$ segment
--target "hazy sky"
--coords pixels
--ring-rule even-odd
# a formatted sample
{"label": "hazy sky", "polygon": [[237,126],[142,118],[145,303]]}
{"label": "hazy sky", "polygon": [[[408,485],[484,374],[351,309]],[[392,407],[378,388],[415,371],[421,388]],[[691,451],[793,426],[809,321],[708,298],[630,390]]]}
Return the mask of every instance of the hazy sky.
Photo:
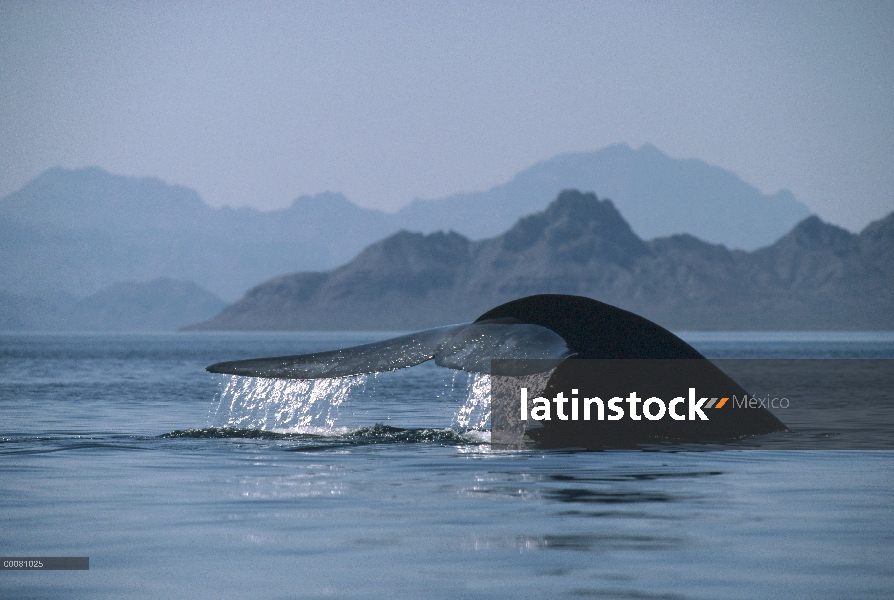
{"label": "hazy sky", "polygon": [[302,3],[194,2],[4,2],[0,5],[0,195],[6,195],[49,167],[97,165],[118,174],[156,177],[196,189],[210,205],[282,207],[300,195],[334,189],[361,205],[394,210],[414,199],[488,189],[534,163],[563,152],[593,150],[621,141],[636,147],[648,142],[674,157],[697,158],[729,169],[768,194],[785,187],[825,219],[855,230],[894,209],[894,2],[517,2],[314,2]]}

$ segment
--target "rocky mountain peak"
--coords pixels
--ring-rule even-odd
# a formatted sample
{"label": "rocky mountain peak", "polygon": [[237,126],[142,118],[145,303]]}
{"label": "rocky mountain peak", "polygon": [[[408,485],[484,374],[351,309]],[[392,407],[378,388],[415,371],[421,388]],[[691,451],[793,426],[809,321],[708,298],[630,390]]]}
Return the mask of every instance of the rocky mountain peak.
{"label": "rocky mountain peak", "polygon": [[814,251],[831,252],[836,255],[844,256],[859,252],[859,244],[857,236],[840,227],[826,223],[814,215],[798,223],[791,232],[781,238],[775,245],[779,247],[795,246],[804,251]]}
{"label": "rocky mountain peak", "polygon": [[403,268],[412,270],[435,264],[453,264],[467,260],[470,242],[467,238],[455,232],[436,232],[427,235],[403,230],[367,247],[354,261],[359,264],[389,265],[393,268]]}
{"label": "rocky mountain peak", "polygon": [[517,224],[503,236],[503,250],[510,252],[523,252],[538,245],[544,245],[555,259],[583,264],[595,260],[600,260],[625,265],[635,258],[649,253],[648,247],[632,230],[610,200],[599,200],[594,193],[585,193],[575,190],[565,190],[544,211],[519,220]]}

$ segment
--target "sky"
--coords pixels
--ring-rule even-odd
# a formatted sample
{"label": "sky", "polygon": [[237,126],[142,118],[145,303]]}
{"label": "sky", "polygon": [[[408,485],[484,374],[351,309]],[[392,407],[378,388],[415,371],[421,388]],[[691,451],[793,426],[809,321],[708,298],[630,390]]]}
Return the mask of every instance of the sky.
{"label": "sky", "polygon": [[155,177],[194,189],[212,206],[284,207],[300,195],[337,190],[359,205],[393,211],[415,199],[490,189],[537,162],[561,153],[596,150],[620,142],[637,148],[648,142],[675,158],[697,158],[729,170],[767,194],[786,188],[824,219],[855,231],[894,210],[894,2],[696,2],[499,2],[126,2],[4,2],[0,5],[0,196],[8,195],[48,168],[98,166],[117,174]]}

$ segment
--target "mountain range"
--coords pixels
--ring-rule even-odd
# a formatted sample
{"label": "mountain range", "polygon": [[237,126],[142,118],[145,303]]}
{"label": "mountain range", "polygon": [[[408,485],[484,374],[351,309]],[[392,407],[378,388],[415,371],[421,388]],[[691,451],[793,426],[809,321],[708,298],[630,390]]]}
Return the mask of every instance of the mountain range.
{"label": "mountain range", "polygon": [[893,329],[894,317],[894,213],[867,226],[858,236],[811,215],[772,244],[752,251],[734,250],[683,233],[645,241],[637,235],[610,200],[600,200],[593,194],[566,189],[543,211],[522,218],[501,235],[475,242],[457,232],[424,234],[401,231],[369,246],[353,260],[334,270],[296,273],[277,277],[256,287],[217,316],[192,328],[202,330],[317,330],[340,329],[408,330],[473,320],[488,309],[508,300],[535,293],[564,293],[588,296],[633,311],[673,329]]}
{"label": "mountain range", "polygon": [[462,194],[436,200],[417,200],[396,213],[360,208],[336,192],[300,197],[287,208],[266,212],[250,208],[211,208],[192,190],[153,179],[116,176],[95,167],[75,170],[53,168],[0,201],[0,292],[20,298],[36,298],[50,302],[61,294],[82,299],[120,281],[145,282],[160,278],[192,281],[227,301],[235,300],[251,287],[281,273],[329,269],[349,261],[366,246],[402,229],[426,233],[450,229],[472,240],[493,237],[508,229],[520,216],[542,210],[564,188],[596,189],[612,198],[641,239],[685,232],[733,248],[752,249],[772,243],[810,212],[786,191],[766,196],[731,173],[697,160],[673,160],[650,145],[634,150],[623,144],[593,152],[562,155],[533,166],[502,185],[485,192]]}
{"label": "mountain range", "polygon": [[0,293],[0,331],[171,331],[216,315],[226,306],[225,302],[192,282],[159,278],[145,283],[119,282],[80,300],[66,294],[33,296]]}
{"label": "mountain range", "polygon": [[453,230],[473,239],[496,236],[510,228],[519,217],[543,210],[563,189],[598,190],[601,195],[611,199],[639,237],[646,239],[686,232],[709,242],[723,244],[731,248],[751,250],[773,243],[811,212],[786,189],[766,196],[731,172],[695,159],[673,159],[648,143],[636,151],[623,143],[592,152],[566,153],[536,164],[516,175],[511,181],[484,192],[458,194],[433,201],[418,199],[397,213],[398,222],[404,230],[428,232]]}

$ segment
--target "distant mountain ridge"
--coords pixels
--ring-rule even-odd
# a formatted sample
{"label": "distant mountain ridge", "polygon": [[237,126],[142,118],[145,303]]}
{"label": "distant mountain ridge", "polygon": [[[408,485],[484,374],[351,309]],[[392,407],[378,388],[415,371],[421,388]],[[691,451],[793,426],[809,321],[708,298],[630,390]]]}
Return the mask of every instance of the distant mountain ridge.
{"label": "distant mountain ridge", "polygon": [[140,179],[111,175],[95,167],[71,171],[59,168],[48,171],[17,192],[0,201],[0,289],[14,293],[37,294],[62,291],[82,297],[118,281],[145,280],[161,277],[191,280],[225,298],[236,298],[255,283],[289,270],[329,267],[355,255],[354,240],[366,244],[391,232],[381,213],[358,208],[336,193],[296,199],[290,208],[269,213],[250,208],[210,208],[194,191],[150,178]]}
{"label": "distant mountain ridge", "polygon": [[182,327],[216,315],[226,306],[225,302],[192,282],[160,278],[145,283],[119,282],[81,300],[67,295],[33,297],[0,292],[0,331],[175,331]]}
{"label": "distant mountain ridge", "polygon": [[697,159],[673,159],[647,143],[636,151],[625,144],[616,144],[597,151],[568,153],[540,162],[521,172],[508,182],[484,192],[459,194],[436,200],[416,200],[396,214],[404,229],[427,232],[453,229],[475,240],[495,236],[510,228],[520,216],[542,210],[564,189],[598,190],[603,197],[610,198],[640,238],[647,239],[681,233],[688,233],[712,243],[722,243],[728,247],[749,250],[772,244],[811,212],[785,189],[770,196],[765,195],[730,172]]}
{"label": "distant mountain ridge", "polygon": [[216,317],[194,327],[201,330],[348,329],[406,330],[472,320],[493,306],[518,297],[538,293],[563,293],[584,295],[637,312],[665,326],[678,329],[894,329],[894,214],[872,223],[859,236],[810,216],[772,245],[753,252],[733,250],[685,234],[645,241],[635,234],[611,201],[568,189],[543,211],[523,218],[502,235],[476,242],[454,232],[425,234],[402,231],[369,246],[352,261],[332,271],[297,273],[278,277],[256,287]]}
{"label": "distant mountain ridge", "polygon": [[575,187],[604,190],[630,219],[640,238],[684,232],[750,249],[775,240],[809,212],[784,191],[767,197],[728,172],[702,162],[671,159],[649,145],[635,151],[620,144],[594,152],[563,155],[538,164],[490,191],[415,202],[394,214],[357,207],[337,192],[298,197],[290,207],[266,213],[253,209],[210,208],[193,190],[154,179],[116,176],[97,168],[70,170],[53,168],[0,201],[0,291],[12,294],[49,297],[62,293],[82,298],[119,281],[146,281],[161,277],[189,280],[225,299],[236,300],[250,287],[280,274],[302,270],[327,270],[350,260],[367,245],[401,229],[426,232],[452,229],[473,239],[495,236],[509,228],[520,216],[544,209],[562,188]]}

